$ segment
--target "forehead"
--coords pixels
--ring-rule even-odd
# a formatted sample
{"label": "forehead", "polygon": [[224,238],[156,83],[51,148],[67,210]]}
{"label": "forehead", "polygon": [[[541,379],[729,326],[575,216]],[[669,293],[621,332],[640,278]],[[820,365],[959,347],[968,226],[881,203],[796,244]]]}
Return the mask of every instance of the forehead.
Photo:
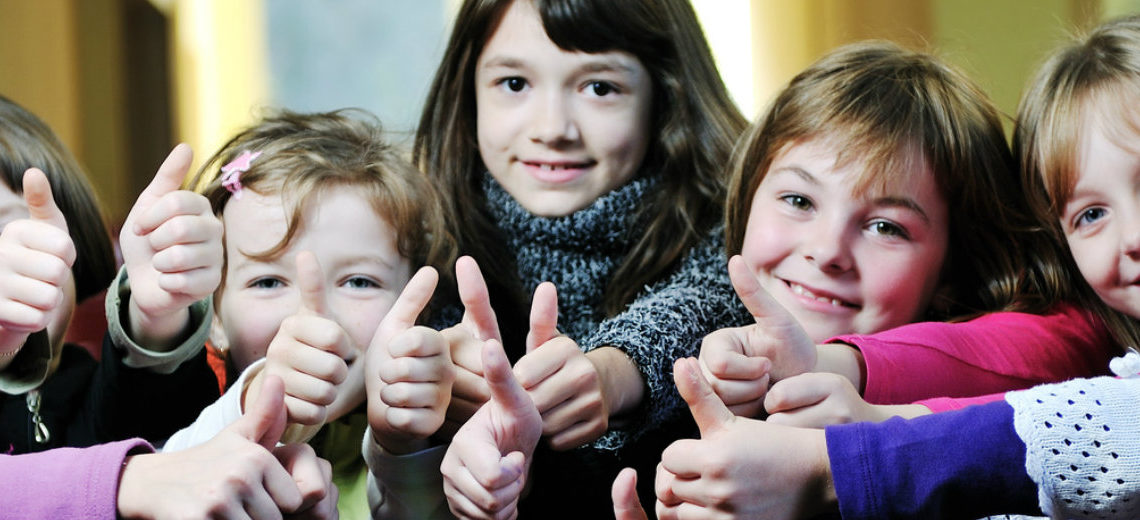
{"label": "forehead", "polygon": [[934,174],[924,154],[915,146],[895,146],[890,149],[866,151],[851,147],[836,137],[823,136],[804,139],[788,143],[781,147],[769,167],[769,174],[791,167],[807,168],[814,175],[834,174],[842,179],[843,184],[850,186],[856,196],[878,197],[906,192],[919,185],[936,187]]}
{"label": "forehead", "polygon": [[288,220],[280,194],[261,194],[249,189],[244,189],[241,198],[231,197],[225,205],[222,216],[227,244],[238,244],[241,250],[257,252],[270,249],[285,236],[288,226]]}
{"label": "forehead", "polygon": [[587,70],[609,70],[628,73],[637,73],[643,71],[644,67],[636,56],[624,51],[610,51],[591,53],[568,51],[557,46],[546,32],[538,12],[531,1],[520,0],[512,3],[504,14],[488,40],[478,58],[478,69],[497,66],[514,68],[526,66],[551,65],[550,59],[557,58],[560,65],[571,59],[581,68]]}

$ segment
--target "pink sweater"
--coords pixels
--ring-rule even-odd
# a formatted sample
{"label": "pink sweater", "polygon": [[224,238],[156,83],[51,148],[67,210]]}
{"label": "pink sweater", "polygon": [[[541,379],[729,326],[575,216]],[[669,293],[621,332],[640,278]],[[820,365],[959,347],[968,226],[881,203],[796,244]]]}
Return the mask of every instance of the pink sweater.
{"label": "pink sweater", "polygon": [[0,515],[7,519],[117,519],[117,497],[119,478],[126,455],[153,451],[149,444],[139,438],[82,448],[59,448],[41,452],[19,455],[0,455]]}
{"label": "pink sweater", "polygon": [[830,339],[828,343],[845,343],[860,349],[866,364],[864,399],[872,404],[904,404],[917,402],[937,412],[999,399],[1005,391],[1027,388],[1038,384],[1106,374],[1109,359],[1120,354],[1121,349],[1100,320],[1090,313],[1072,305],[1064,304],[1044,315],[1009,312],[992,313],[966,322],[954,323],[928,322],[912,324],[872,335],[845,335]]}

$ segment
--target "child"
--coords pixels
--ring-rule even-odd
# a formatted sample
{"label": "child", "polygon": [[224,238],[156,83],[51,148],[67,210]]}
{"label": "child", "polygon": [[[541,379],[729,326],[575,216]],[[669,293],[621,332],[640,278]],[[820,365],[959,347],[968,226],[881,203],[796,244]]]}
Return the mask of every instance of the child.
{"label": "child", "polygon": [[[193,335],[206,332],[187,330],[193,311],[201,315],[206,295],[194,284],[211,278],[220,268],[221,231],[201,196],[177,189],[190,159],[188,147],[176,147],[129,214],[121,240],[126,270],[132,273],[137,298],[130,300],[129,324],[124,328],[117,312],[107,315],[111,329],[104,339],[101,361],[97,362],[81,347],[63,344],[64,335],[76,303],[102,291],[114,277],[113,249],[93,193],[74,158],[41,120],[12,102],[0,96],[0,172],[4,181],[0,196],[3,231],[0,235],[0,338],[0,447],[11,455],[64,446],[85,446],[137,436],[159,441],[190,421],[196,412],[217,396],[216,382]],[[126,294],[118,282],[108,293],[109,303]]]}
{"label": "child", "polygon": [[[225,227],[225,270],[215,296],[212,344],[225,352],[230,373],[240,375],[221,399],[202,413],[195,424],[172,437],[165,450],[176,450],[197,444],[233,421],[258,394],[264,377],[277,374],[284,382],[290,424],[326,427],[311,443],[334,464],[334,479],[341,491],[341,518],[366,518],[363,465],[358,449],[367,421],[359,407],[365,400],[364,354],[390,308],[409,328],[430,297],[436,281],[430,268],[409,282],[415,265],[446,265],[451,252],[437,200],[428,181],[383,140],[379,125],[369,116],[352,110],[304,115],[285,111],[268,117],[234,137],[203,166],[195,180]],[[451,365],[445,345],[433,351],[415,351],[387,357],[408,357],[407,366],[419,361],[426,393],[450,394]],[[374,436],[399,435],[407,422],[388,427],[381,404],[401,401],[370,380],[369,415]],[[369,377],[394,382],[401,378],[384,375],[386,363],[369,359]],[[396,300],[405,286],[418,297],[413,304]],[[312,437],[313,428],[294,430],[292,441]],[[445,398],[435,408],[438,429],[446,406]],[[370,358],[398,342],[385,340],[386,346],[367,350]]]}
{"label": "child", "polygon": [[[829,427],[825,432],[789,429],[729,416],[696,375],[683,391],[707,437],[670,448],[663,456],[663,474],[657,477],[663,519],[682,509],[708,508],[709,512],[736,503],[767,507],[783,502],[789,514],[804,513],[784,499],[789,496],[839,509],[844,518],[885,517],[974,517],[998,513],[1038,513],[1067,518],[1135,518],[1140,511],[1140,474],[1136,401],[1140,396],[1140,360],[1134,352],[1111,363],[1118,378],[1079,379],[1006,394],[1006,400],[914,420]],[[1140,230],[1135,214],[1140,206],[1135,187],[1140,151],[1134,145],[1140,130],[1140,18],[1135,16],[1104,24],[1085,39],[1056,53],[1036,76],[1021,104],[1014,141],[1020,160],[1025,191],[1046,228],[1064,236],[1085,282],[1118,315],[1111,316],[1117,338],[1128,343],[1136,337],[1140,305],[1132,293]],[[735,475],[763,466],[779,476],[760,484],[736,477],[731,500],[716,504],[702,498],[703,490],[719,484],[702,475]],[[685,451],[721,461],[708,466],[692,465]],[[738,442],[763,437],[766,443]]]}
{"label": "child", "polygon": [[[483,339],[501,339],[518,375],[543,414],[544,434],[552,451],[542,452],[531,498],[546,513],[564,503],[584,517],[609,512],[606,482],[620,467],[618,460],[653,450],[645,438],[683,410],[668,378],[672,359],[694,351],[702,335],[747,318],[728,292],[718,221],[724,182],[721,167],[745,124],[722,84],[693,10],[686,0],[558,1],[503,0],[464,2],[424,108],[413,151],[417,164],[441,186],[448,209],[458,217],[456,232],[461,251],[473,257],[456,265],[466,315],[460,325],[444,332],[451,343],[457,374],[445,435],[464,423],[488,398],[479,354]],[[542,308],[543,324],[527,348],[529,295],[545,280],[556,285],[561,301]],[[433,320],[447,327],[460,319],[457,310]],[[427,454],[438,465],[443,447]],[[488,278],[483,289],[475,264]]]}
{"label": "child", "polygon": [[[1108,359],[1118,352],[1097,317],[1064,302],[1081,301],[1081,294],[1065,283],[1068,266],[1059,241],[1034,224],[1019,188],[996,109],[968,79],[929,56],[884,43],[863,43],[836,49],[796,77],[746,139],[737,157],[727,215],[728,252],[741,254],[747,269],[738,269],[732,279],[758,324],[712,333],[702,344],[700,362],[715,391],[735,413],[752,417],[766,409],[773,421],[804,426],[921,414],[958,405],[946,398],[905,405],[915,399],[974,395],[1102,372]],[[926,323],[875,334],[916,321],[953,319],[1004,310],[960,325]],[[860,393],[869,401],[900,406],[868,407]]]}

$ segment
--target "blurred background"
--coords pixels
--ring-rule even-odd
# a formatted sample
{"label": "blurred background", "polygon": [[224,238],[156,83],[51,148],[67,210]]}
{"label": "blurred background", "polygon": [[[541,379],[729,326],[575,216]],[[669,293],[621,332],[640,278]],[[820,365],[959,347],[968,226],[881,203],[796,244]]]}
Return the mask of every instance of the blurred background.
{"label": "blurred background", "polygon": [[[378,113],[396,141],[408,143],[458,1],[451,0],[0,0],[0,92],[44,118],[87,168],[113,225],[122,221],[131,204],[175,142],[190,142],[200,163],[236,130],[252,122],[264,107],[281,106],[304,111],[356,106]],[[914,48],[934,51],[965,70],[988,91],[1005,114],[1014,115],[1022,86],[1046,53],[1072,33],[1112,17],[1140,11],[1140,0],[692,0],[726,81],[743,113],[754,118],[785,81],[835,45],[867,38],[888,38]]]}

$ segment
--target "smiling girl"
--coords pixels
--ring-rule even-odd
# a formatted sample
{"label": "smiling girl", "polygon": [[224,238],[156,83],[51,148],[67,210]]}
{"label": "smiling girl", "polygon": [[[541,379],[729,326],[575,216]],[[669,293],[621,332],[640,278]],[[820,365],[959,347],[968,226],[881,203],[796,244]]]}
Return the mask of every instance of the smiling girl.
{"label": "smiling girl", "polygon": [[[552,451],[540,453],[532,498],[549,510],[555,500],[572,500],[575,512],[594,504],[599,514],[609,514],[608,484],[637,441],[679,415],[683,408],[670,380],[672,359],[694,352],[705,333],[746,320],[725,275],[719,218],[724,188],[723,168],[734,140],[747,125],[727,96],[692,8],[686,0],[471,0],[463,3],[421,119],[413,151],[419,167],[441,186],[448,209],[458,217],[455,231],[462,253],[472,256],[456,266],[464,307],[438,319],[441,325],[461,324],[443,332],[450,340],[457,374],[446,433],[453,432],[489,399],[482,376],[481,339],[501,338],[514,369],[542,415],[544,437]],[[555,312],[543,305],[542,331],[527,350],[529,297],[543,281],[553,282],[559,294]],[[580,491],[572,495],[560,494],[570,486]],[[487,276],[484,290],[476,266]],[[561,495],[541,498],[549,490]]]}

